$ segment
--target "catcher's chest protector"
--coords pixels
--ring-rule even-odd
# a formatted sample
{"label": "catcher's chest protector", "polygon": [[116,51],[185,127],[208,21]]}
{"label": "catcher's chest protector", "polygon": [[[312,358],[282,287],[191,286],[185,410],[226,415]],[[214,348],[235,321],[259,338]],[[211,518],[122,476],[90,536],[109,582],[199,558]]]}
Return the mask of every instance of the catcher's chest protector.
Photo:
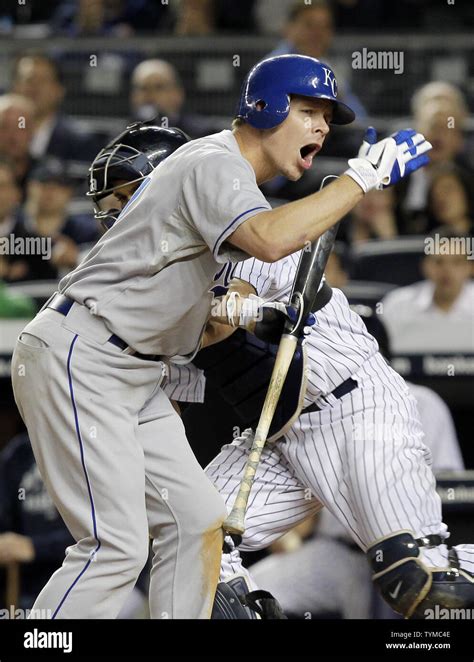
{"label": "catcher's chest protector", "polygon": [[[248,428],[256,428],[263,406],[279,346],[263,342],[248,332],[239,329],[227,339],[200,351],[194,360],[194,364],[205,372],[206,379],[210,385],[216,388],[222,397],[234,410],[239,419],[240,424]],[[268,441],[273,441],[284,435],[299,415],[302,409],[306,387],[306,347],[299,343],[285,381],[268,436]],[[325,296],[320,301],[325,305],[332,292],[326,284]]]}

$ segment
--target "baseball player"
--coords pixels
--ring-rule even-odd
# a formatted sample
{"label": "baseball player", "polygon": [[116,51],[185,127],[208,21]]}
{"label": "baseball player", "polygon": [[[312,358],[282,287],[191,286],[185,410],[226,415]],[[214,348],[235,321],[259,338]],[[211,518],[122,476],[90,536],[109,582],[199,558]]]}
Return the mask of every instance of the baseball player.
{"label": "baseball player", "polygon": [[[316,370],[316,377],[326,374],[326,382],[329,363],[334,363],[336,371],[331,377],[333,383],[337,383],[339,376],[337,372],[342,362],[350,365],[361,361],[357,352],[366,351],[362,356],[369,357],[373,355],[377,347],[374,339],[366,330],[361,318],[347,308],[347,302],[337,290],[342,305],[335,307],[332,298],[322,307],[321,314],[326,313],[321,320],[317,312],[319,333],[314,329],[307,344],[309,351],[309,387],[306,393],[305,404],[313,402],[323,388],[327,391],[328,385],[313,385],[311,373]],[[205,368],[209,378],[218,380],[217,386],[224,391],[227,400],[236,404],[237,413],[249,412],[249,403],[255,398],[256,384],[260,384],[260,398],[251,405],[257,416],[267,383],[260,377],[265,371],[265,361],[271,368],[273,355],[258,353],[264,343],[252,343],[238,332],[232,340],[201,352],[195,360],[196,364]],[[259,483],[255,488],[263,493],[257,497],[247,520],[256,519],[255,525],[247,529],[244,543],[250,548],[265,546],[266,541],[259,538],[260,533],[271,531],[271,535],[275,537],[298,520],[290,508],[284,504],[284,500],[298,496],[304,503],[301,517],[316,504],[315,510],[320,506],[313,497],[310,479],[292,479],[282,492],[278,484],[289,480],[286,468],[276,464],[269,470],[266,464],[262,479],[269,484],[261,491]],[[260,595],[255,591],[249,591],[254,585],[248,576],[243,579],[238,552],[229,553],[229,548],[224,555],[222,574],[213,611],[213,618],[231,617],[236,618],[248,617],[247,613],[232,600],[232,591],[245,600],[246,606],[252,606],[252,598]],[[254,292],[256,288],[244,284],[250,281],[265,291],[271,279],[276,279],[278,296],[282,295],[281,282],[284,291],[288,291],[297,263],[297,255],[270,265],[249,261],[233,267],[234,275],[245,276],[245,280],[234,279],[231,289],[237,287],[241,293],[246,291]],[[167,394],[177,400],[192,401],[202,401],[204,394],[202,373],[191,366],[172,366],[171,377],[165,387]],[[305,473],[311,475],[311,467],[315,465],[313,439],[294,426],[295,434],[302,449],[308,452],[308,466]],[[278,415],[283,421],[293,413],[287,404],[295,401],[294,394],[299,395],[300,389],[291,384],[284,394]],[[139,434],[154,439],[154,421],[144,413],[139,415]],[[347,609],[354,605],[354,612],[360,615],[361,601],[354,600],[346,605]],[[295,366],[290,375],[294,381],[301,380],[302,374]],[[345,531],[346,521],[340,516],[335,521],[340,530]],[[320,303],[328,298],[326,284],[319,293]],[[228,479],[225,461],[222,466],[218,466],[216,476],[222,470],[225,474],[224,480]],[[252,380],[249,371],[242,371],[241,365],[252,363]],[[232,447],[230,463],[235,460],[236,441]],[[343,334],[340,323],[335,323],[336,319],[343,320],[350,318],[352,323],[343,322]],[[378,430],[372,429],[373,434],[384,434],[385,429]],[[235,474],[239,483],[241,463]],[[265,460],[269,465],[276,459],[274,453],[272,458]],[[240,379],[229,378],[232,374],[241,375]],[[279,585],[274,578],[270,583],[273,587]],[[221,268],[220,273],[228,274],[229,270]],[[415,465],[419,461],[412,457],[410,461]],[[263,501],[268,498],[268,507],[264,507]],[[352,533],[358,545],[365,549]],[[267,606],[273,604],[267,596]],[[323,333],[324,345],[319,335]],[[259,377],[256,382],[256,366]],[[414,531],[419,524],[413,523]],[[331,298],[336,295],[329,290]],[[225,546],[233,544],[230,539]],[[316,360],[316,351],[321,355]],[[228,285],[224,276],[222,282]],[[259,517],[265,521],[262,526]],[[407,502],[411,498],[408,491]],[[274,507],[275,499],[279,507]],[[246,339],[246,348],[242,346]],[[323,544],[319,540],[314,544]],[[341,345],[346,349],[341,352]]]}
{"label": "baseball player", "polygon": [[[37,599],[34,610],[45,604],[54,618],[80,617],[89,618],[113,617],[118,613],[148,556],[148,537],[138,536],[142,526],[141,507],[146,508],[150,535],[156,540],[160,532],[160,557],[156,553],[152,581],[151,613],[154,618],[196,618],[208,616],[214,593],[212,559],[213,546],[220,548],[219,518],[222,508],[220,499],[190,452],[181,423],[160,388],[164,366],[153,358],[130,353],[145,371],[160,367],[146,394],[141,416],[160,418],[159,439],[122,440],[122,449],[116,438],[115,421],[107,419],[107,408],[114,417],[119,389],[111,380],[110,389],[94,379],[106,379],[99,367],[87,366],[81,379],[81,365],[72,366],[73,348],[72,344],[65,366],[70,402],[48,402],[47,406],[56,408],[55,419],[59,434],[67,435],[68,421],[72,418],[77,434],[75,445],[70,440],[63,449],[42,421],[38,421],[39,430],[31,436],[36,458],[47,487],[78,544],[69,549],[62,569],[65,579],[58,583],[55,575]],[[91,169],[91,193],[98,206],[97,215],[106,229],[116,218],[121,204],[130,197],[159,163],[189,140],[180,130],[137,125],[126,130],[97,156]],[[20,390],[28,387],[21,378],[23,365],[26,375],[43,354],[47,367],[53,361],[48,355],[53,343],[42,339],[38,330],[35,336],[21,336],[33,357],[23,356],[17,365]],[[61,384],[59,375],[47,376],[33,386],[46,401]],[[120,498],[132,478],[143,486],[143,493],[129,504]],[[84,338],[101,337],[95,318],[91,315],[82,321]],[[67,303],[54,314],[70,320]],[[105,412],[93,419],[90,409],[97,404]],[[190,505],[198,494],[201,508],[193,514]],[[106,333],[112,351],[119,338]],[[101,204],[109,208],[108,201],[116,208],[108,214],[100,210]],[[74,475],[74,462],[78,462],[83,474]],[[194,562],[196,571],[188,577],[187,566]],[[146,463],[147,478],[137,470]],[[166,480],[172,482],[173,492],[168,494]],[[125,363],[123,368],[130,371],[135,365]],[[203,548],[209,549],[210,558],[203,555]],[[113,452],[111,457],[102,457],[109,449]],[[55,467],[53,453],[60,454]],[[92,587],[82,586],[87,578]],[[119,350],[115,361],[123,360]],[[149,396],[155,392],[156,396],[151,404]],[[87,418],[88,426],[83,425],[82,416]],[[129,396],[133,403],[133,389]]]}
{"label": "baseball player", "polygon": [[[323,509],[318,517],[315,536],[293,551],[271,555],[253,565],[251,569],[252,579],[260,585],[270,589],[278,598],[286,612],[302,618],[330,613],[340,613],[342,618],[370,618],[375,613],[377,618],[392,618],[394,612],[374,598],[370,580],[371,571],[364,554],[353,538],[341,524],[327,509]],[[423,442],[431,452],[434,475],[441,471],[459,472],[465,469],[452,418],[447,405],[434,391],[424,386],[406,382],[416,400],[424,433]],[[366,306],[356,305],[354,309],[360,315],[369,331],[377,340],[381,354],[389,361],[391,356],[388,336],[380,317]]]}
{"label": "baseball player", "polygon": [[[310,167],[332,123],[346,124],[354,119],[353,111],[337,100],[337,81],[330,67],[305,56],[283,56],[266,60],[254,67],[244,88],[239,114],[245,126],[184,144],[154,170],[146,157],[142,162],[137,149],[129,150],[128,160],[139,161],[142,181],[121,211],[120,216],[79,265],[59,283],[59,290],[19,336],[12,361],[12,382],[18,408],[26,424],[40,471],[59,511],[77,543],[68,549],[63,566],[54,574],[37,599],[34,608],[51,609],[54,618],[111,618],[119,612],[147,558],[149,526],[145,497],[148,459],[137,432],[139,412],[153,399],[157,434],[154,438],[158,471],[174,477],[173,485],[196,484],[182,532],[177,524],[161,531],[167,552],[162,561],[163,590],[156,593],[155,614],[172,611],[170,596],[186,603],[182,612],[190,618],[209,618],[219,573],[225,505],[210,484],[195,480],[193,459],[180,422],[161,386],[166,360],[188,363],[200,348],[211,306],[213,277],[223,263],[255,257],[272,263],[312,242],[350,210],[369,189],[397,182],[403,175],[425,165],[430,146],[421,135],[405,130],[376,143],[373,133],[339,180],[309,197],[272,210],[257,185],[281,173],[295,181]],[[283,327],[285,313],[277,306],[253,307],[249,315],[237,305],[221,316],[250,330]],[[178,597],[173,572],[178,573],[185,588]]]}
{"label": "baseball player", "polygon": [[[309,365],[302,409],[295,421],[295,414],[277,412],[281,429],[272,431],[273,442],[267,445],[250,497],[246,521],[247,528],[240,549],[255,550],[267,546],[290,528],[325,505],[367,554],[373,570],[373,580],[390,606],[405,616],[423,617],[425,610],[435,604],[445,607],[469,607],[474,605],[474,545],[460,545],[449,549],[446,543],[449,533],[441,518],[441,506],[431,468],[431,453],[422,441],[423,434],[415,401],[403,379],[389,367],[378,351],[376,340],[367,332],[361,319],[351,311],[342,292],[335,290],[328,296],[322,287],[317,320],[306,342]],[[238,336],[205,351],[195,360],[240,416],[255,425],[266,389],[255,375],[257,362],[261,374],[263,363],[251,339]],[[265,300],[288,299],[299,257],[295,254],[270,264],[255,260],[239,263],[234,270],[234,283],[228,292],[257,294]],[[206,470],[224,498],[229,509],[233,505],[252,440],[252,430],[248,430],[231,444],[227,445]],[[251,106],[245,113],[248,97],[261,100],[267,113],[267,129],[277,125],[281,118],[268,83],[250,75],[242,101],[240,118],[252,127],[254,118]],[[236,550],[224,555],[222,578],[241,569]],[[282,396],[279,409],[285,408],[292,391],[299,398],[302,390],[297,386]],[[259,387],[261,391],[260,400],[255,396]]]}
{"label": "baseball player", "polygon": [[[296,420],[287,412],[265,449],[253,485],[246,516],[246,530],[239,548],[245,551],[254,551],[265,547],[324,505],[350,533],[353,539],[367,554],[372,566],[373,580],[390,606],[405,616],[423,617],[425,610],[437,604],[441,607],[474,607],[474,545],[447,546],[448,530],[441,517],[441,504],[431,467],[431,453],[425,445],[415,399],[402,378],[390,368],[379,352],[376,341],[367,331],[360,317],[349,308],[346,298],[340,290],[333,289],[330,300],[316,314],[316,322],[306,340],[308,363],[306,368],[307,382],[302,410]],[[244,411],[250,423],[256,421],[266,392],[261,379],[249,378],[238,368],[256,360],[253,344],[239,336],[203,351],[197,361],[241,417]],[[297,265],[297,254],[273,264],[252,260],[237,265],[234,273],[241,294],[244,282],[249,284],[249,290],[268,300],[289,296]],[[207,473],[225,499],[229,510],[233,505],[253,438],[250,428],[223,449],[207,468]],[[242,571],[237,551],[227,537],[228,554],[224,554],[222,578]],[[300,384],[288,387],[288,393],[300,393]],[[257,383],[263,391],[258,402]],[[289,400],[284,393],[282,405]],[[259,359],[260,372],[264,363]]]}
{"label": "baseball player", "polygon": [[[180,604],[186,605],[186,586],[180,587],[179,596],[173,600],[174,610],[159,612],[156,605],[163,604],[163,592],[166,586],[170,594],[170,582],[165,586],[163,572],[163,561],[167,553],[162,527],[171,527],[176,520],[178,528],[185,528],[189,512],[189,505],[194,498],[198,477],[191,483],[179,484],[179,490],[175,484],[175,476],[161,469],[156,451],[156,440],[162,432],[163,418],[160,412],[162,396],[158,391],[138,414],[138,437],[145,451],[146,491],[146,502],[150,536],[152,540],[153,554],[150,587],[150,613],[161,618],[175,617],[181,613]],[[166,129],[150,124],[138,124],[129,127],[96,156],[90,168],[89,189],[87,194],[94,202],[94,216],[106,232],[116,222],[121,209],[132,196],[140,184],[141,178],[136,166],[147,157],[155,168],[188,139],[179,129]],[[238,616],[244,618],[281,618],[280,609],[274,598],[268,592],[250,591],[247,583],[240,578],[233,578],[224,586],[217,589],[212,615],[221,614],[226,618]],[[204,395],[202,374],[192,365],[169,363],[168,368],[168,378],[163,384],[163,390],[176,407],[176,401],[200,402]],[[125,148],[138,150],[136,162],[131,165]],[[238,600],[237,611],[232,607],[238,594],[248,602],[245,608]],[[201,481],[204,475],[193,461],[193,466]],[[170,580],[177,573],[173,571],[166,574]]]}
{"label": "baseball player", "polygon": [[[275,449],[284,448],[293,433],[294,444],[303,457],[304,472],[298,469],[295,459],[267,448],[247,518],[249,525],[241,548],[253,549],[265,546],[299,521],[325,504],[332,510],[339,509],[339,519],[347,528],[350,517],[353,538],[365,552],[376,535],[367,533],[369,523],[361,536],[356,532],[365,525],[354,522],[367,516],[363,509],[356,513],[351,489],[343,485],[338,496],[340,475],[333,476],[326,491],[313,487],[319,476],[330,476],[324,462],[336,473],[340,472],[343,452],[317,440],[317,434],[338,434],[350,425],[354,428],[353,436],[363,448],[370,443],[375,447],[375,436],[381,436],[380,452],[387,455],[388,465],[413,476],[408,485],[406,501],[410,503],[418,472],[427,471],[424,489],[427,495],[426,510],[421,511],[416,521],[411,509],[403,524],[413,532],[426,530],[426,524],[436,527],[425,515],[438,509],[437,495],[433,491],[431,471],[420,463],[420,454],[429,452],[421,443],[421,433],[414,401],[405,397],[407,389],[400,377],[388,369],[377,350],[377,343],[367,331],[361,319],[349,309],[344,296],[325,285],[320,289],[318,321],[307,342],[309,366],[308,387],[304,393],[302,422],[310,422],[303,428],[296,421],[283,438],[269,447]],[[240,414],[254,423],[266,389],[262,372],[271,367],[274,354],[263,355],[259,344],[238,332],[230,341],[200,353],[194,362],[202,367]],[[269,265],[254,260],[239,264],[233,270],[235,276],[230,291],[241,295],[258,292],[267,300],[289,294],[298,260],[297,254]],[[329,431],[317,431],[318,425],[310,415],[317,401],[337,403],[357,388],[356,374],[362,365],[368,373],[388,370],[380,379],[380,389],[387,401],[380,399],[376,408],[372,390],[365,385],[356,408],[357,416],[330,412],[336,419]],[[225,450],[208,468],[209,474],[226,498],[228,505],[232,505],[251,438],[248,432]],[[281,400],[277,417],[280,421],[280,432],[273,429],[272,437],[280,438],[301,398],[302,361],[290,374],[290,384]],[[186,389],[196,398],[196,388],[203,392],[199,377],[191,380],[189,372],[184,377],[171,380],[166,389],[174,398],[188,400]],[[235,576],[242,572],[237,551],[224,553],[222,577],[238,592],[245,591]],[[222,581],[219,586],[222,593],[214,608],[213,617],[220,617],[230,607],[218,608],[227,595]],[[385,435],[385,428],[401,438],[390,452],[382,446],[391,442]],[[436,542],[436,537],[423,537],[420,532],[420,545]],[[404,445],[413,443],[413,452],[407,459],[404,455]],[[354,466],[355,479],[367,470]],[[394,489],[389,482],[387,500],[399,498],[389,492]],[[395,413],[395,422],[385,423],[392,409]],[[349,444],[348,437],[338,441],[344,449]],[[154,424],[145,422],[140,428],[142,433]],[[361,468],[367,460],[361,448],[360,457]],[[222,335],[212,323],[215,340]],[[369,508],[373,497],[369,493],[365,507]],[[445,534],[446,530],[439,517],[440,532]],[[380,420],[377,426],[371,421],[372,414]],[[395,526],[392,513],[391,531],[399,530]],[[397,410],[406,398],[408,405]],[[256,397],[257,385],[260,389],[260,399]],[[468,559],[468,549],[460,554]],[[361,407],[360,398],[368,404]],[[367,406],[373,400],[374,407]]]}

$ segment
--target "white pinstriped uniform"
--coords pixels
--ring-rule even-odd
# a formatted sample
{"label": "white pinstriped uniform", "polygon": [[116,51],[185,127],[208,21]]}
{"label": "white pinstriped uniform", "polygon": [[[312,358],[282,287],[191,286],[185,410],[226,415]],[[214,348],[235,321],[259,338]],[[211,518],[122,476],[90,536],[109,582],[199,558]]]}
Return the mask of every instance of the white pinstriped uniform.
{"label": "white pinstriped uniform", "polygon": [[[344,527],[325,508],[318,519],[315,535],[296,550],[287,553],[270,555],[253,565],[251,569],[253,580],[277,597],[285,613],[302,615],[309,611],[312,615],[328,612],[340,612],[344,618],[370,618],[374,607],[374,597],[371,585],[371,570],[364,555],[351,544],[352,540]],[[410,383],[409,387],[416,399],[425,436],[424,440],[432,454],[434,471],[464,471],[464,465],[451,415],[446,404],[435,392],[426,387]]]}
{"label": "white pinstriped uniform", "polygon": [[168,363],[168,378],[163,386],[163,390],[170,399],[178,402],[201,403],[204,401],[205,387],[205,379],[203,371],[197,368],[192,364],[179,365],[172,363]]}
{"label": "white pinstriped uniform", "polygon": [[[412,531],[416,538],[431,534],[447,537],[447,528],[441,518],[441,502],[435,490],[435,481],[431,468],[431,452],[425,445],[416,402],[403,379],[390,367],[379,353],[376,341],[367,331],[362,319],[350,309],[343,293],[335,288],[331,301],[315,315],[317,320],[307,340],[309,365],[308,386],[304,407],[317,401],[322,411],[301,415],[284,438],[266,445],[250,497],[246,518],[246,529],[240,549],[255,550],[267,546],[299,522],[325,505],[349,532],[356,543],[364,550],[378,539],[403,530]],[[233,275],[254,285],[259,295],[266,299],[288,300],[298,261],[296,253],[272,265],[252,260],[237,264]],[[228,509],[233,504],[252,440],[248,431],[223,448],[207,468],[207,473],[225,499]],[[446,566],[446,545],[433,549],[422,549],[422,554],[429,565]],[[464,568],[474,573],[474,546],[463,545],[456,548]],[[356,379],[359,387],[339,399],[327,394],[349,377]],[[240,569],[240,559],[234,555],[234,563],[227,566],[230,556],[224,554],[223,575]]]}

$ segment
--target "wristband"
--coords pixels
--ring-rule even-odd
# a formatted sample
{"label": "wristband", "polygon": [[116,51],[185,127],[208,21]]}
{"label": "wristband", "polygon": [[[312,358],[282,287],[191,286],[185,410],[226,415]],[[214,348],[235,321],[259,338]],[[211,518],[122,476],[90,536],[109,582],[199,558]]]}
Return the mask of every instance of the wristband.
{"label": "wristband", "polygon": [[362,189],[366,193],[370,190],[375,188],[379,185],[379,181],[376,169],[366,158],[355,158],[348,161],[349,169],[344,172],[344,174],[350,176]]}
{"label": "wristband", "polygon": [[237,324],[234,318],[237,310],[237,303],[236,301],[237,297],[241,300],[241,295],[236,291],[232,291],[228,296],[226,302],[226,314],[228,321],[229,325],[234,328],[240,324]]}
{"label": "wristband", "polygon": [[251,294],[243,300],[240,311],[239,322],[238,326],[245,329],[253,332],[255,324],[260,319],[262,314],[261,307],[263,303],[263,299],[257,295]]}

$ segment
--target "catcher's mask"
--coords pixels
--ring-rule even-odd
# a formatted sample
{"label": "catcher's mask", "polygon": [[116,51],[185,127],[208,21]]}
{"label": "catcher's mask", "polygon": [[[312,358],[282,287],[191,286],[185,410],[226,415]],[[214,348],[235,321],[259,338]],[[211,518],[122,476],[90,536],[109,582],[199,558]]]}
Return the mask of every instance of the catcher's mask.
{"label": "catcher's mask", "polygon": [[88,186],[87,196],[92,198],[94,205],[94,216],[105,229],[109,229],[116,221],[122,209],[112,208],[106,199],[121,188],[133,184],[137,187],[159,164],[180,147],[189,141],[189,137],[182,131],[176,128],[165,128],[144,123],[136,123],[131,125],[98,153],[89,169]]}

